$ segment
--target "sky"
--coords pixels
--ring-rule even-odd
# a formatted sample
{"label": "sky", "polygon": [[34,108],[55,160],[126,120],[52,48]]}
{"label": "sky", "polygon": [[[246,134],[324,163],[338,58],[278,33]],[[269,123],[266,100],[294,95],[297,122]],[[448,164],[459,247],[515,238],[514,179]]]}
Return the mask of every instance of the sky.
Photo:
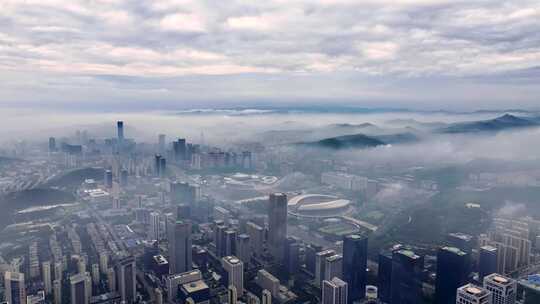
{"label": "sky", "polygon": [[540,1],[466,0],[336,0],[208,1],[170,0],[150,1],[114,0],[0,0],[0,106],[13,107],[76,109],[152,110],[182,108],[204,108],[222,106],[323,104],[436,109],[540,108]]}

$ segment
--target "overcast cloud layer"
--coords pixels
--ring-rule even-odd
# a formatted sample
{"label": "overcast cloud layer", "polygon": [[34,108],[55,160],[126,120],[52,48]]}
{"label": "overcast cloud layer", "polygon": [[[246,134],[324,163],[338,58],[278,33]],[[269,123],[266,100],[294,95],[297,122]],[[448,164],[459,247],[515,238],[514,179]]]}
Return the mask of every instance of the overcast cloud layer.
{"label": "overcast cloud layer", "polygon": [[356,103],[371,106],[415,106],[435,108],[462,107],[539,107],[540,101],[540,1],[462,0],[444,0],[282,1],[215,1],[47,0],[0,0],[0,105],[69,104],[79,106],[115,104],[158,108],[163,105],[235,104],[239,102],[314,101]]}

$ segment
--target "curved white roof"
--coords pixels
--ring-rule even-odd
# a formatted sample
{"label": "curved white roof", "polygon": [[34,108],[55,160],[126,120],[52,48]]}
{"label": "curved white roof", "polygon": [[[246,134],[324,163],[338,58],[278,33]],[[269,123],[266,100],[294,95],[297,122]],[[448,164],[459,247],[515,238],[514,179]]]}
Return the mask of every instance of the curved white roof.
{"label": "curved white roof", "polygon": [[327,210],[338,209],[346,207],[352,202],[346,199],[341,199],[335,196],[318,194],[305,194],[303,195],[299,195],[292,198],[288,201],[288,206],[299,211],[322,211]]}

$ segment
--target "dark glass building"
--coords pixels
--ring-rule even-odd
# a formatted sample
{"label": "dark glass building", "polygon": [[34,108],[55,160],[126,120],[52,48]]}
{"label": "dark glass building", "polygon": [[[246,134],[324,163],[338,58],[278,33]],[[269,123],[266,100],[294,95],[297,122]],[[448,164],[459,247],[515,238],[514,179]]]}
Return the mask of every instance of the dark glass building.
{"label": "dark glass building", "polygon": [[497,258],[498,252],[496,247],[490,246],[484,246],[480,248],[479,254],[478,267],[479,278],[479,282],[483,282],[484,277],[490,274],[497,272]]}
{"label": "dark glass building", "polygon": [[288,203],[286,194],[282,193],[274,193],[269,195],[268,216],[269,227],[268,234],[268,245],[274,259],[280,263],[284,263],[286,239],[287,233],[287,203]]}
{"label": "dark glass building", "polygon": [[421,303],[422,289],[421,275],[422,275],[424,264],[424,257],[420,256],[409,250],[399,250],[392,253],[391,298],[390,304],[416,304]]}
{"label": "dark glass building", "polygon": [[378,290],[378,296],[381,301],[385,303],[390,303],[391,297],[391,290],[392,268],[392,252],[384,252],[379,254],[378,261],[378,276],[377,280]]}
{"label": "dark glass building", "polygon": [[456,303],[456,290],[460,287],[466,284],[469,272],[469,255],[460,249],[453,247],[441,247],[437,253],[437,262],[436,291],[436,302],[439,304],[452,304]]}
{"label": "dark glass building", "polygon": [[344,236],[343,245],[343,280],[348,284],[348,304],[364,298],[365,294],[365,289],[367,277],[366,273],[367,263],[367,251],[368,241],[367,237],[356,234]]}

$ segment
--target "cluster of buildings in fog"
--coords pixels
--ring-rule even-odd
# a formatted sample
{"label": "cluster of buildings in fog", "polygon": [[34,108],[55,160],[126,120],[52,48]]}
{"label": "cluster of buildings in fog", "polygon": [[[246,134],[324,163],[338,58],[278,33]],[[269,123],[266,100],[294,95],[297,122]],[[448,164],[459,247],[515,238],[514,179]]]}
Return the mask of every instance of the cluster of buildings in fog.
{"label": "cluster of buildings in fog", "polygon": [[6,228],[12,237],[1,249],[0,264],[4,300],[11,304],[55,303],[89,304],[108,303],[233,303],[312,303],[334,304],[371,303],[404,304],[428,303],[485,304],[540,303],[540,281],[538,257],[540,250],[540,222],[529,218],[520,220],[496,217],[486,234],[474,236],[463,233],[449,233],[445,241],[434,248],[397,244],[383,248],[369,248],[369,241],[378,229],[383,229],[356,217],[363,206],[358,202],[373,199],[392,180],[420,189],[418,196],[437,192],[437,183],[430,180],[416,180],[414,176],[370,177],[337,170],[327,163],[312,169],[319,172],[314,188],[326,193],[319,194],[296,191],[276,191],[280,187],[291,187],[299,177],[291,174],[290,159],[281,159],[272,151],[236,149],[226,151],[177,139],[168,144],[165,135],[159,135],[157,143],[148,145],[125,137],[123,122],[117,122],[117,137],[100,141],[90,138],[87,132],[78,132],[75,140],[59,140],[51,136],[45,152],[27,152],[28,158],[42,159],[41,166],[47,167],[37,184],[54,181],[68,171],[80,183],[71,188],[69,181],[55,186],[55,190],[65,191],[75,196],[75,203],[57,207],[28,220],[32,225],[13,225]]}

